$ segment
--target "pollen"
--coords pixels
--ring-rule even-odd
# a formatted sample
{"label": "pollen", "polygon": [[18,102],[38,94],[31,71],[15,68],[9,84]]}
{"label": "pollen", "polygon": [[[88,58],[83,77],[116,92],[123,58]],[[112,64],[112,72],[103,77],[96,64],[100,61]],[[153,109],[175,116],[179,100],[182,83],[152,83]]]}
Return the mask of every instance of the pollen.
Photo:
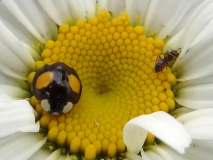
{"label": "pollen", "polygon": [[[105,156],[112,158],[126,151],[126,147],[123,141],[123,127],[129,120],[140,115],[153,113],[159,111],[171,112],[175,107],[174,95],[172,88],[176,83],[176,78],[168,66],[161,72],[155,73],[154,67],[160,54],[162,58],[162,51],[165,45],[164,40],[151,37],[146,37],[144,33],[144,26],[138,25],[131,26],[128,14],[124,12],[121,16],[116,17],[105,10],[102,10],[94,17],[86,21],[82,20],[78,20],[71,26],[67,24],[62,24],[59,28],[59,32],[56,40],[48,40],[45,45],[44,49],[41,53],[42,60],[35,62],[35,70],[28,74],[28,81],[31,85],[36,71],[46,64],[58,62],[63,62],[76,70],[82,83],[82,92],[81,97],[78,103],[74,105],[70,112],[56,116],[50,114],[44,111],[40,105],[40,101],[36,100],[35,96],[31,96],[30,103],[40,115],[40,122],[42,130],[46,131],[49,142],[55,144],[59,147],[67,148],[68,152],[72,154],[80,154],[87,159],[92,159]],[[155,141],[155,137],[149,132],[146,141],[147,144],[151,144]],[[41,82],[41,84],[47,84],[51,82]],[[40,81],[45,81],[45,77]]]}

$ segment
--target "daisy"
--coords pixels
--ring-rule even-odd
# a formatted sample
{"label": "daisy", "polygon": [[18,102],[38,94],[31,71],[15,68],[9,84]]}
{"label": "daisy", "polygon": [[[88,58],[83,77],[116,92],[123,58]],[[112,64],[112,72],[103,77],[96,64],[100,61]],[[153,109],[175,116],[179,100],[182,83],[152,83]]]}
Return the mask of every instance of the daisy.
{"label": "daisy", "polygon": [[[172,0],[150,1],[141,0],[129,1],[112,1],[102,0],[97,2],[93,0],[69,1],[12,1],[3,0],[0,4],[1,15],[0,19],[1,35],[0,42],[1,46],[0,105],[2,109],[1,123],[3,130],[0,141],[0,153],[2,159],[82,159],[106,159],[110,158],[119,159],[125,158],[134,159],[182,159],[210,159],[212,147],[211,142],[212,134],[211,83],[211,69],[212,13],[213,2],[209,1],[199,1],[194,0],[189,2]],[[34,85],[33,78],[46,66],[59,64],[58,61],[74,69],[80,78],[82,89],[80,100],[68,112],[57,115],[48,113],[49,109],[36,95],[35,88],[44,88],[51,83],[51,77],[39,78],[40,85]],[[75,85],[70,83],[71,88],[75,90],[79,88],[78,80],[74,79]],[[171,55],[171,51],[177,52],[169,62],[165,61],[166,56]],[[155,64],[159,64],[160,71],[155,70]]]}

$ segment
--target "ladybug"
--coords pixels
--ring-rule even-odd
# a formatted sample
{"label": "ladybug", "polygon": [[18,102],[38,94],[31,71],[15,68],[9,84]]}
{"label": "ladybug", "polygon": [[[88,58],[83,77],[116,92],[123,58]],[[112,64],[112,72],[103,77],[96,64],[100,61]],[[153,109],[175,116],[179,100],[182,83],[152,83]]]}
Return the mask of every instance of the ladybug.
{"label": "ladybug", "polygon": [[33,88],[35,97],[39,100],[40,100],[41,105],[44,110],[54,115],[59,115],[65,113],[66,113],[72,109],[73,105],[77,103],[79,100],[81,95],[82,89],[82,85],[80,80],[79,77],[74,69],[65,64],[61,62],[57,62],[57,63],[46,65],[36,72],[36,73],[33,80]]}

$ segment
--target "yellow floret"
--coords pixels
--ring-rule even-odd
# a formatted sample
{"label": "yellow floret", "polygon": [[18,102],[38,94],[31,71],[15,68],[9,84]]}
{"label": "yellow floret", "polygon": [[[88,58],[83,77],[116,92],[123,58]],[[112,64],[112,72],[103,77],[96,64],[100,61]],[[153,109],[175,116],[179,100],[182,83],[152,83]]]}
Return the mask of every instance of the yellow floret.
{"label": "yellow floret", "polygon": [[48,40],[45,45],[45,48],[48,49],[52,49],[54,47],[55,43],[53,40]]}
{"label": "yellow floret", "polygon": [[57,144],[61,147],[65,145],[67,137],[67,132],[63,130],[61,130],[58,135],[56,140]]}
{"label": "yellow floret", "polygon": [[55,54],[51,56],[55,56],[55,55],[60,53],[60,48],[59,47],[55,47],[52,49],[52,53]]}
{"label": "yellow floret", "polygon": [[63,33],[59,33],[58,36],[58,40],[62,41],[63,40],[65,39],[65,34]]}
{"label": "yellow floret", "polygon": [[30,99],[30,104],[34,107],[37,105],[38,101],[35,96],[32,96]]}
{"label": "yellow floret", "polygon": [[28,76],[28,83],[31,84],[32,84],[34,77],[36,73],[37,72],[31,72]]}
{"label": "yellow floret", "polygon": [[90,144],[90,140],[87,138],[83,138],[85,139],[82,139],[81,143],[81,147],[80,147],[82,152],[84,152],[87,145],[88,146]]}
{"label": "yellow floret", "polygon": [[152,112],[156,112],[161,110],[160,109],[158,105],[153,105],[152,108]]}
{"label": "yellow floret", "polygon": [[96,154],[100,154],[101,152],[101,142],[98,140],[93,141],[92,143],[94,146],[96,150]]}
{"label": "yellow floret", "polygon": [[148,144],[152,144],[153,143],[155,138],[152,134],[148,132],[147,137],[145,143]]}
{"label": "yellow floret", "polygon": [[168,112],[169,111],[169,107],[168,106],[165,102],[161,102],[159,106],[160,110],[163,111]]}
{"label": "yellow floret", "polygon": [[88,144],[90,145],[86,146],[84,154],[84,157],[89,160],[91,160],[95,158],[96,156],[96,149],[94,145],[92,144]]}
{"label": "yellow floret", "polygon": [[83,27],[85,23],[84,20],[78,20],[76,23],[76,24],[79,28]]}
{"label": "yellow floret", "polygon": [[168,82],[172,85],[175,85],[176,83],[176,76],[175,78],[174,74],[170,73],[167,74],[167,78]]}
{"label": "yellow floret", "polygon": [[167,95],[166,97],[165,93],[159,93],[159,97],[158,95],[160,101],[166,101]]}
{"label": "yellow floret", "polygon": [[164,45],[164,42],[160,39],[155,39],[154,42],[155,47],[161,49],[163,49]]}
{"label": "yellow floret", "polygon": [[144,28],[141,26],[137,26],[134,28],[134,32],[138,35],[142,35],[144,32]]}
{"label": "yellow floret", "polygon": [[78,26],[71,26],[70,29],[70,31],[74,34],[78,33],[79,29]]}
{"label": "yellow floret", "polygon": [[70,145],[70,149],[71,153],[75,153],[79,152],[80,148],[81,142],[80,138],[76,137],[71,141]]}
{"label": "yellow floret", "polygon": [[117,142],[117,151],[120,153],[124,152],[126,148],[126,147],[122,139],[119,139]]}
{"label": "yellow floret", "polygon": [[167,98],[166,102],[168,106],[170,111],[172,111],[175,107],[175,103],[174,99],[170,98]]}
{"label": "yellow floret", "polygon": [[49,123],[51,119],[49,115],[45,115],[43,116],[42,116],[40,120],[40,124],[43,128],[47,128]]}
{"label": "yellow floret", "polygon": [[49,122],[48,127],[49,130],[54,127],[58,125],[58,121],[55,119],[53,119]]}
{"label": "yellow floret", "polygon": [[37,103],[35,107],[36,112],[39,114],[41,114],[43,110],[42,106],[41,105]]}
{"label": "yellow floret", "polygon": [[58,135],[59,131],[57,127],[56,126],[52,128],[51,128],[48,133],[48,137],[47,135],[49,141],[51,142],[55,142],[56,139]]}
{"label": "yellow floret", "polygon": [[41,55],[43,59],[46,58],[50,57],[52,55],[52,51],[49,49],[44,49]]}
{"label": "yellow floret", "polygon": [[110,143],[108,147],[108,150],[107,155],[111,158],[115,156],[117,151],[117,147],[116,144],[112,143]]}
{"label": "yellow floret", "polygon": [[98,24],[98,18],[94,17],[95,18],[92,18],[89,20],[90,24],[95,26],[96,25]]}
{"label": "yellow floret", "polygon": [[62,24],[59,28],[59,32],[61,33],[65,33],[69,32],[69,28],[70,28],[68,24]]}
{"label": "yellow floret", "polygon": [[109,17],[110,15],[105,9],[103,10],[98,13],[98,17],[100,21],[106,21]]}
{"label": "yellow floret", "polygon": [[37,71],[44,66],[44,62],[42,61],[37,61],[35,64],[35,70]]}

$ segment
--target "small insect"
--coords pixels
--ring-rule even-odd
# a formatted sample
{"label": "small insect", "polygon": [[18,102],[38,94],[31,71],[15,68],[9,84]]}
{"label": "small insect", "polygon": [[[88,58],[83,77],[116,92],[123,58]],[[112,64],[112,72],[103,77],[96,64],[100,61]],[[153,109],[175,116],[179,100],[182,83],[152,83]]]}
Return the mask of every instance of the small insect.
{"label": "small insect", "polygon": [[94,121],[95,126],[98,127],[99,125],[100,124],[96,121]]}
{"label": "small insect", "polygon": [[169,62],[176,60],[179,55],[181,51],[181,48],[177,49],[179,50],[172,50],[171,52],[167,52],[164,56],[164,58],[163,58],[159,56],[157,61],[155,65],[155,71],[156,73],[161,71],[166,67],[167,67]]}
{"label": "small insect", "polygon": [[46,111],[54,115],[58,115],[61,114],[66,113],[72,109],[74,103],[75,105],[79,100],[81,95],[82,89],[82,85],[80,80],[79,77],[74,69],[63,63],[59,62],[50,65],[46,65],[36,72],[35,76],[33,80],[33,88],[35,96],[38,100],[40,100],[42,108]]}

